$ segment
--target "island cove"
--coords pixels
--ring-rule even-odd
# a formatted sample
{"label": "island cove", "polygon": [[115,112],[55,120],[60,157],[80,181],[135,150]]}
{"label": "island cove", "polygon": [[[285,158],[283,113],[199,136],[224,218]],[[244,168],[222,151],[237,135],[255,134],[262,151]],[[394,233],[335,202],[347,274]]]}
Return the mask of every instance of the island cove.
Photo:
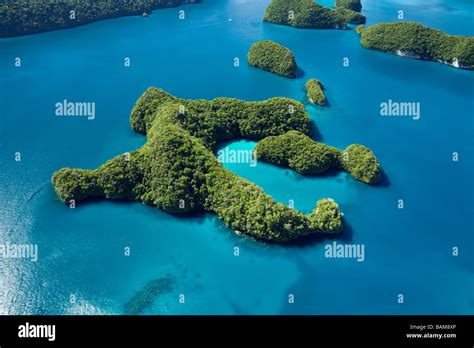
{"label": "island cove", "polygon": [[[343,228],[343,215],[337,203],[327,198],[318,201],[313,211],[307,215],[277,202],[255,184],[238,176],[222,166],[212,151],[223,142],[239,139],[259,140],[266,141],[268,137],[277,137],[296,132],[300,137],[310,133],[312,124],[303,104],[291,99],[279,97],[257,102],[250,102],[227,98],[219,98],[212,100],[188,100],[175,97],[161,89],[149,88],[139,99],[132,111],[130,121],[134,131],[147,135],[147,143],[138,150],[114,158],[95,170],[62,168],[52,176],[53,185],[60,199],[66,203],[102,198],[114,200],[136,200],[160,208],[169,213],[178,214],[201,211],[214,212],[234,231],[262,240],[277,242],[287,242],[305,235],[316,233],[333,234],[341,232]],[[349,172],[356,173],[355,168],[375,168],[367,166],[367,152],[361,156],[357,154],[349,156],[352,166]],[[316,151],[313,155],[318,158],[327,154]],[[364,177],[372,177],[374,173],[367,173]],[[370,164],[376,159],[369,156]]]}

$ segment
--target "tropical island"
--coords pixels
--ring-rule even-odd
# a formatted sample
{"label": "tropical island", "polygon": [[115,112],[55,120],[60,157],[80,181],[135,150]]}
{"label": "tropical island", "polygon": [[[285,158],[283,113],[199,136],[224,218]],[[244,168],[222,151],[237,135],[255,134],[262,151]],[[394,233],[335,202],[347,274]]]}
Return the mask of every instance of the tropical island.
{"label": "tropical island", "polygon": [[321,106],[326,104],[326,99],[325,95],[323,91],[324,87],[320,81],[316,79],[310,79],[306,82],[305,86],[308,98],[311,103],[316,104]]}
{"label": "tropical island", "polygon": [[[316,3],[312,0],[273,0],[266,9],[264,16],[264,21],[271,23],[291,26],[300,28],[315,29],[341,29],[346,28],[346,24],[364,24],[366,21],[366,17],[359,13],[361,8],[357,6],[357,2],[344,2],[336,1],[335,5],[335,9],[330,9]],[[353,10],[354,8],[359,10]]]}
{"label": "tropical island", "polygon": [[258,160],[264,161],[281,166],[290,168],[303,175],[313,175],[320,174],[332,169],[337,170],[341,169],[346,171],[359,181],[369,184],[375,184],[380,181],[381,173],[381,167],[376,157],[367,147],[357,144],[350,145],[343,151],[337,149],[333,147],[325,145],[315,141],[299,131],[290,131],[285,134],[277,136],[271,136],[259,141],[255,149]]}
{"label": "tropical island", "polygon": [[429,28],[415,22],[397,22],[395,23],[379,23],[366,28],[361,27],[356,30],[361,34],[361,43],[365,48],[387,52],[407,57],[440,62],[458,68],[474,70],[474,37],[468,36],[452,36],[438,30]]}
{"label": "tropical island", "polygon": [[341,29],[345,28],[347,22],[342,17],[340,13],[339,14],[334,10],[327,8],[316,3],[312,0],[272,0],[272,1],[265,10],[264,21],[271,23],[291,26],[300,28],[317,29]]}
{"label": "tropical island", "polygon": [[335,14],[340,17],[341,21],[344,21],[345,23],[354,24],[365,24],[366,22],[366,17],[363,15],[355,11],[349,9],[343,8],[336,8],[335,10]]}
{"label": "tropical island", "polygon": [[335,0],[335,1],[334,5],[336,9],[339,8],[351,10],[357,12],[361,12],[362,8],[362,5],[360,0]]}
{"label": "tropical island", "polygon": [[287,48],[271,40],[265,40],[254,43],[251,47],[248,53],[248,60],[249,64],[263,70],[275,73],[285,77],[292,78],[296,77],[297,66],[294,54]]}
{"label": "tropical island", "polygon": [[285,242],[313,233],[339,233],[343,227],[343,216],[336,202],[330,199],[322,199],[318,201],[314,210],[307,215],[277,202],[254,183],[240,177],[223,167],[212,151],[219,143],[235,139],[259,140],[271,136],[282,135],[293,129],[307,135],[311,127],[311,120],[302,103],[286,98],[280,97],[258,102],[248,102],[230,98],[219,98],[212,100],[187,100],[174,97],[161,89],[149,88],[137,101],[130,118],[132,129],[147,136],[147,143],[138,150],[117,156],[95,170],[63,168],[52,175],[52,182],[59,198],[66,203],[104,198],[114,200],[140,201],[174,214],[204,211],[216,213],[232,230],[262,240],[277,242]]}
{"label": "tropical island", "polygon": [[142,15],[146,16],[155,9],[173,7],[181,5],[201,2],[201,0],[125,0],[103,1],[77,0],[63,0],[59,1],[43,0],[5,0],[0,2],[0,37],[11,37],[73,27],[104,19],[134,15]]}

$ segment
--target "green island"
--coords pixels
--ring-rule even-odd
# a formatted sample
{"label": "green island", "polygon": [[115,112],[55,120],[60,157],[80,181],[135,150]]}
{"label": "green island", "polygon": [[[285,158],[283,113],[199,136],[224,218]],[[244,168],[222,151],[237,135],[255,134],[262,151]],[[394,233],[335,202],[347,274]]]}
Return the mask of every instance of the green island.
{"label": "green island", "polygon": [[366,22],[366,17],[363,15],[355,11],[349,9],[341,8],[336,8],[335,11],[336,15],[340,17],[342,21],[352,24],[365,24]]}
{"label": "green island", "polygon": [[173,277],[168,275],[162,278],[155,279],[146,284],[144,287],[137,292],[135,294],[124,306],[124,314],[129,315],[136,315],[143,314],[145,310],[151,307],[156,300],[162,295],[172,290],[174,285],[175,281]]}
{"label": "green island", "polygon": [[311,175],[320,174],[332,169],[342,169],[346,171],[358,180],[368,184],[375,184],[380,181],[381,173],[381,168],[379,163],[374,154],[366,147],[361,145],[355,144],[348,146],[343,152],[337,149],[317,142],[300,132],[296,131],[290,131],[285,134],[277,136],[271,136],[259,141],[255,149],[258,160],[290,168],[303,175]]}
{"label": "green island", "polygon": [[316,3],[312,0],[272,0],[265,11],[264,17],[264,21],[271,23],[291,26],[300,28],[317,29],[341,29],[345,28],[347,22],[344,19],[342,15],[334,10],[327,8]]}
{"label": "green island", "polygon": [[258,68],[281,75],[285,77],[292,78],[296,77],[297,65],[294,55],[289,49],[271,40],[263,40],[255,43],[251,46],[248,55],[248,60],[249,64]]}
{"label": "green island", "polygon": [[334,4],[334,5],[336,9],[339,8],[351,10],[357,12],[361,12],[362,8],[362,5],[360,0],[336,0]]}
{"label": "green island", "polygon": [[94,170],[63,168],[52,175],[52,183],[59,198],[66,203],[102,198],[117,200],[138,201],[160,208],[169,213],[178,214],[203,211],[214,212],[228,226],[237,232],[262,240],[277,242],[286,242],[313,233],[339,233],[343,227],[343,216],[336,202],[330,199],[319,199],[313,212],[307,215],[277,202],[254,183],[238,176],[222,166],[213,152],[219,143],[235,139],[259,140],[271,136],[282,135],[293,129],[307,135],[311,128],[311,120],[302,103],[286,98],[280,97],[257,102],[248,102],[230,98],[219,98],[212,100],[187,100],[174,97],[161,89],[149,88],[138,100],[131,114],[130,121],[133,130],[147,135],[147,143],[137,150],[117,156]]}
{"label": "green island", "polygon": [[321,106],[326,104],[326,99],[325,95],[323,91],[324,87],[320,81],[316,79],[310,79],[306,82],[305,86],[308,98],[311,103],[316,104]]}
{"label": "green island", "polygon": [[202,0],[124,0],[102,1],[78,0],[62,0],[58,1],[44,0],[4,0],[0,2],[0,37],[11,37],[73,27],[104,19],[133,15],[148,15],[152,10],[162,8],[173,7],[185,4],[197,3]]}
{"label": "green island", "polygon": [[366,28],[359,28],[358,32],[361,34],[361,44],[366,48],[395,54],[412,58],[441,62],[457,68],[469,69],[470,70],[474,69],[474,37],[470,36],[452,36],[438,30],[429,28],[414,22],[397,22],[395,23],[379,23]]}

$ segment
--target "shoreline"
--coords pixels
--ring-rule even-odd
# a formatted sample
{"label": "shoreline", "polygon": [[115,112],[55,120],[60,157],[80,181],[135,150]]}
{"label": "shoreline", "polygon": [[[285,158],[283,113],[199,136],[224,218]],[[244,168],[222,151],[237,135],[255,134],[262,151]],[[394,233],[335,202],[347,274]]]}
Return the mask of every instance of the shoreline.
{"label": "shoreline", "polygon": [[[0,39],[14,38],[44,33],[54,31],[68,29],[78,27],[100,21],[124,17],[139,16],[145,18],[149,17],[156,10],[179,7],[184,5],[197,4],[202,2],[202,0],[176,0],[178,3],[172,3],[168,2],[163,4],[153,4],[150,8],[131,10],[124,9],[122,13],[109,13],[101,16],[86,18],[80,20],[75,17],[80,15],[76,13],[77,9],[69,8],[65,10],[65,17],[69,19],[70,22],[66,24],[62,23],[59,24],[48,22],[41,28],[33,28],[21,33],[17,27],[24,28],[25,24],[24,22],[16,23],[15,31],[11,30],[6,23],[0,23]],[[7,15],[19,17],[18,11],[25,11],[21,8],[17,11],[13,10]],[[0,4],[0,19],[9,18],[2,13],[2,6],[7,6],[7,4]],[[17,4],[17,6],[21,6],[21,4]],[[39,20],[39,18],[35,18],[35,20]],[[64,20],[64,18],[59,17],[59,18]]]}

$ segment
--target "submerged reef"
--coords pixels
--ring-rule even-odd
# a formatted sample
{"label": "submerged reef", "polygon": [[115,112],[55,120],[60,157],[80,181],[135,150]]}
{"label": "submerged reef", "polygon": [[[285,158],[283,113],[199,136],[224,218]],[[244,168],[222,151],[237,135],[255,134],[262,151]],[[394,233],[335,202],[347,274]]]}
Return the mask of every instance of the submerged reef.
{"label": "submerged reef", "polygon": [[231,229],[258,239],[277,242],[286,242],[311,233],[336,233],[342,230],[342,215],[336,202],[329,199],[320,199],[312,213],[307,215],[277,202],[254,183],[240,177],[223,167],[212,152],[219,143],[236,139],[260,140],[270,136],[282,135],[292,130],[308,135],[311,125],[311,119],[301,103],[291,99],[279,97],[257,102],[248,102],[230,98],[219,98],[212,100],[186,100],[175,97],[161,89],[149,88],[137,101],[130,118],[132,129],[147,136],[147,143],[138,150],[117,156],[95,170],[63,168],[52,175],[52,183],[60,199],[65,202],[102,198],[140,201],[174,214],[179,214],[196,211],[215,212]]}
{"label": "submerged reef", "polygon": [[331,169],[341,169],[346,171],[358,180],[368,184],[375,184],[380,180],[381,172],[381,167],[375,156],[367,147],[357,144],[350,145],[346,149],[342,151],[330,146],[322,144],[297,131],[290,131],[285,134],[277,136],[271,136],[259,141],[255,149],[258,160],[267,162],[281,166],[290,168],[303,175],[311,175],[320,174]]}
{"label": "submerged reef", "polygon": [[281,75],[282,76],[291,78],[296,77],[297,66],[294,55],[289,49],[271,40],[265,40],[254,43],[251,47],[248,53],[248,60],[249,64],[258,68]]}
{"label": "submerged reef", "polygon": [[132,297],[124,306],[124,311],[126,315],[137,315],[142,314],[153,305],[154,302],[162,295],[172,290],[172,288],[175,282],[174,278],[171,276],[165,276],[165,277],[156,279],[149,282]]}
{"label": "submerged reef", "polygon": [[361,44],[366,48],[395,54],[412,58],[435,61],[447,64],[457,68],[470,69],[474,69],[474,37],[470,36],[452,36],[438,30],[429,28],[415,22],[397,22],[395,23],[379,23],[366,28],[358,28],[358,31],[361,35]]}

